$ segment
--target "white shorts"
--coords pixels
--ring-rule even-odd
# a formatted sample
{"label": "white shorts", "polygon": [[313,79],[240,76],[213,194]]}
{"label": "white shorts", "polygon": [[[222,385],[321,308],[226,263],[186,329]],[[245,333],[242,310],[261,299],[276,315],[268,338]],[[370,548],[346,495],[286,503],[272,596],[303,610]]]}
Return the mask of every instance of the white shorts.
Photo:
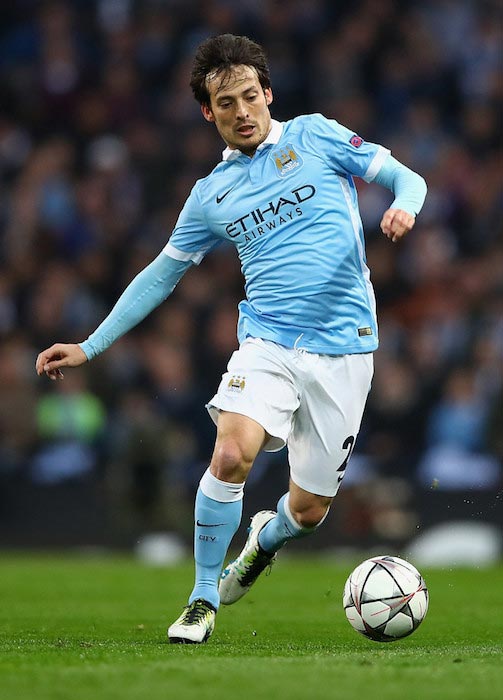
{"label": "white shorts", "polygon": [[206,407],[216,424],[220,410],[237,413],[253,419],[263,427],[270,437],[264,448],[267,451],[277,451],[287,444],[291,478],[296,485],[311,493],[331,497],[335,495],[341,482],[359,430],[373,374],[373,357],[371,353],[334,356],[322,355],[285,347],[267,340],[248,338],[231,357],[217,392]]}

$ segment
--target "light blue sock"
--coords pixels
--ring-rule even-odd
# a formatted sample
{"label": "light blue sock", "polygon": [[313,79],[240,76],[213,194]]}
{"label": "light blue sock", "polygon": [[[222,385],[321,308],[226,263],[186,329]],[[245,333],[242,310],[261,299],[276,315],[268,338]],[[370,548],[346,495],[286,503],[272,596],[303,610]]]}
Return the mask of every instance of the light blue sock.
{"label": "light blue sock", "polygon": [[298,539],[313,533],[318,527],[324,519],[315,527],[305,528],[301,527],[294,519],[290,511],[288,504],[288,493],[285,493],[280,499],[277,505],[277,515],[267,523],[259,533],[258,541],[261,548],[270,553],[276,552],[288,541],[292,539]]}
{"label": "light blue sock", "polygon": [[[204,494],[200,485],[197,492],[195,506],[194,554],[195,560],[195,585],[189,599],[189,604],[200,597],[211,603],[217,610],[220,602],[218,591],[218,584],[225,557],[230,543],[241,522],[242,510],[242,491],[243,485],[239,485],[241,489],[241,497],[237,500],[225,502],[215,500]],[[215,476],[210,478],[217,482]]]}

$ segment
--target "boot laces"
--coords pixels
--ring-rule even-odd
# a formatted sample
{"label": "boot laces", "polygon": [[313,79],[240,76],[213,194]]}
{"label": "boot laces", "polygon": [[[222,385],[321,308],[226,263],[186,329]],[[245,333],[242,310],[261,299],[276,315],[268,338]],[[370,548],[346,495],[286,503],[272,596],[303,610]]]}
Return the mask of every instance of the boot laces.
{"label": "boot laces", "polygon": [[206,616],[210,609],[207,603],[201,599],[198,599],[191,604],[186,607],[186,611],[184,615],[184,623],[191,624],[197,624]]}

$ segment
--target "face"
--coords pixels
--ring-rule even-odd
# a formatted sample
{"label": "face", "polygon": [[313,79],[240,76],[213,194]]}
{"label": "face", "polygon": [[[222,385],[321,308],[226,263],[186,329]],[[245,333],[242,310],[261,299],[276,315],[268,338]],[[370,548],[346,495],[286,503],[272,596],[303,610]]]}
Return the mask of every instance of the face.
{"label": "face", "polygon": [[225,78],[222,85],[222,75],[210,76],[207,80],[207,85],[210,96],[210,106],[205,105],[201,107],[203,115],[209,122],[214,122],[220,135],[229,148],[239,150],[248,155],[252,156],[257,148],[265,139],[271,129],[271,119],[269,107],[272,101],[272,92],[270,88],[262,89],[257,74],[252,67],[243,65],[234,67],[229,78]]}

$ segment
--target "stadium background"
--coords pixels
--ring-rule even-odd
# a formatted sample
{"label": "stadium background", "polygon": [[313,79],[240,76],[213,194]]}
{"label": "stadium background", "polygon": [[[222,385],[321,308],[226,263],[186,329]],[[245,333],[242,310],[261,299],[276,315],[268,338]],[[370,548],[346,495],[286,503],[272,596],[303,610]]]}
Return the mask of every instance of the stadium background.
{"label": "stadium background", "polygon": [[[500,3],[481,0],[371,0],[347,3],[325,1],[117,0],[39,2],[20,0],[0,8],[0,547],[107,546],[130,548],[148,532],[173,532],[190,545],[193,495],[213,449],[214,428],[204,409],[235,346],[236,303],[242,298],[242,279],[234,249],[222,246],[186,276],[170,299],[148,319],[89,365],[69,372],[57,385],[34,374],[35,355],[51,343],[81,341],[96,327],[130,279],[161,250],[194,179],[205,175],[220,158],[222,145],[214,127],[205,123],[187,85],[194,48],[206,36],[227,31],[246,34],[264,44],[270,59],[274,96],[272,113],[277,120],[318,110],[384,146],[426,178],[430,191],[415,230],[402,245],[393,246],[379,233],[379,218],[391,200],[386,190],[358,182],[369,260],[378,301],[381,342],[372,392],[351,466],[330,519],[312,546],[368,547],[384,541],[396,550],[434,523],[453,520],[502,524],[503,425],[502,54],[503,39]],[[247,487],[245,517],[259,507],[273,507],[287,482],[285,452],[259,458]]]}

